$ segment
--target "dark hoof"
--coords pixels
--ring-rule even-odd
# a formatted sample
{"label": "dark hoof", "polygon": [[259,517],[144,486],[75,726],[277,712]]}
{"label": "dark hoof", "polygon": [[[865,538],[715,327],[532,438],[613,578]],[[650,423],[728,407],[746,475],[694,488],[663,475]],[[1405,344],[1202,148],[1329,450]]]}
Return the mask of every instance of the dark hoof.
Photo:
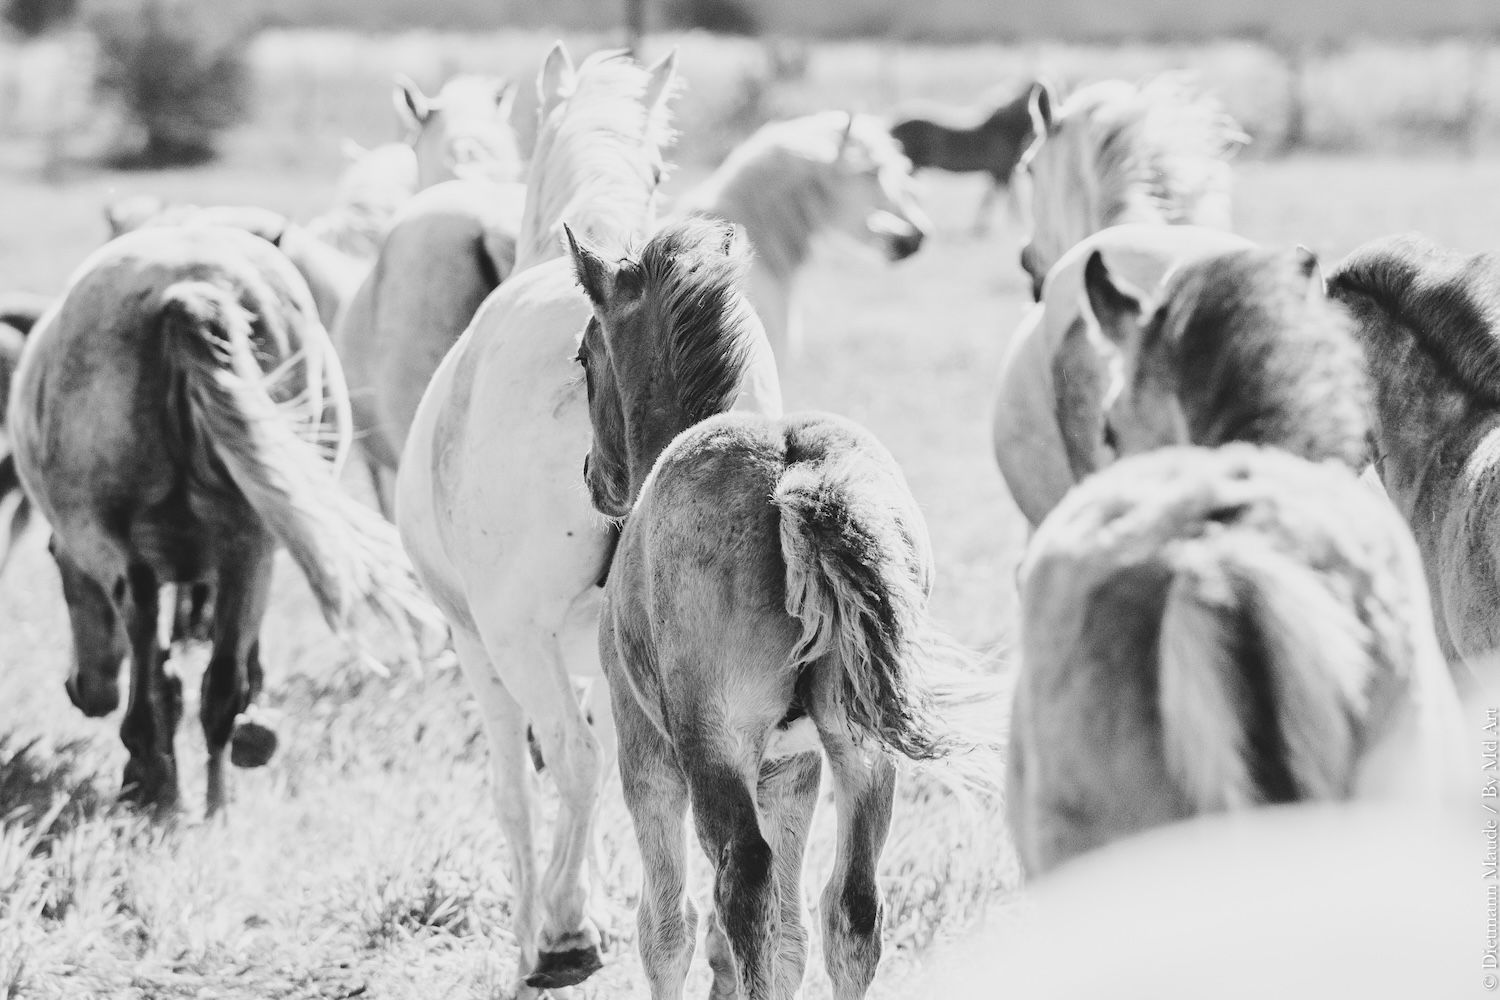
{"label": "dark hoof", "polygon": [[555,989],[573,986],[583,982],[604,966],[598,947],[587,947],[558,952],[541,951],[537,968],[525,977],[526,986],[538,989]]}
{"label": "dark hoof", "polygon": [[532,728],[528,725],[527,732],[527,739],[531,760],[536,773],[544,773],[546,765],[541,750]]}
{"label": "dark hoof", "polygon": [[151,765],[143,765],[135,760],[126,764],[119,800],[123,802],[151,812],[159,816],[166,816],[175,812],[180,802],[180,794],[174,765],[161,762]]}
{"label": "dark hoof", "polygon": [[107,679],[96,679],[91,681],[70,676],[65,682],[65,689],[71,703],[88,717],[95,718],[107,716],[116,710],[120,702],[120,692],[117,680]]}
{"label": "dark hoof", "polygon": [[241,716],[236,722],[230,739],[230,760],[233,765],[240,768],[250,768],[263,766],[268,763],[278,747],[278,738],[274,730],[262,723]]}

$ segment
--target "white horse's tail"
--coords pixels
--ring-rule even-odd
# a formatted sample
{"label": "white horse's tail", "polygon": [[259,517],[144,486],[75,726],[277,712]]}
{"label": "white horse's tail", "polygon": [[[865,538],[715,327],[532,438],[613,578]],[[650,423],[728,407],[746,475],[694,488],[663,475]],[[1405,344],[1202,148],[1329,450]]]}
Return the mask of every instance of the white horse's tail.
{"label": "white horse's tail", "polygon": [[1353,784],[1370,662],[1363,643],[1367,630],[1348,601],[1337,598],[1315,570],[1289,556],[1227,538],[1224,544],[1198,549],[1170,582],[1160,630],[1159,705],[1167,769],[1196,809],[1212,811],[1278,801],[1346,798]]}
{"label": "white horse's tail", "polygon": [[357,607],[367,607],[411,639],[420,623],[436,622],[436,613],[418,586],[392,525],[339,489],[332,466],[316,443],[317,428],[299,427],[299,416],[278,405],[267,389],[269,379],[254,359],[249,315],[227,291],[207,281],[181,281],[163,291],[160,316],[164,361],[169,370],[169,411],[178,416],[180,439],[191,480],[210,489],[236,489],[293,557],[308,582],[330,627],[343,636]]}
{"label": "white horse's tail", "polygon": [[786,609],[804,628],[792,659],[797,666],[823,664],[840,672],[839,690],[849,724],[880,745],[913,761],[944,759],[960,765],[962,783],[998,790],[1008,691],[996,678],[980,673],[978,659],[937,628],[928,614],[924,589],[914,577],[909,540],[890,508],[859,495],[860,488],[850,469],[806,464],[792,466],[783,476],[773,497],[780,513],[781,548],[786,567]]}

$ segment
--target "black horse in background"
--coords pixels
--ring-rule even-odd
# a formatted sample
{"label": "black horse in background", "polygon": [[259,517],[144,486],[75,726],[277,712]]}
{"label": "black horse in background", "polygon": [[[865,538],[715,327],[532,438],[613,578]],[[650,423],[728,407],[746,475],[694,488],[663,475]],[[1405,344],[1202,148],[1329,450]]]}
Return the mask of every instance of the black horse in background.
{"label": "black horse in background", "polygon": [[993,181],[980,204],[974,227],[976,236],[986,232],[991,206],[1000,192],[1008,187],[1016,164],[1030,143],[1033,131],[1028,104],[1033,84],[1027,83],[1017,95],[998,106],[982,105],[978,108],[957,108],[927,105],[908,114],[898,114],[890,132],[902,145],[914,168],[933,168],[956,172],[987,172]]}

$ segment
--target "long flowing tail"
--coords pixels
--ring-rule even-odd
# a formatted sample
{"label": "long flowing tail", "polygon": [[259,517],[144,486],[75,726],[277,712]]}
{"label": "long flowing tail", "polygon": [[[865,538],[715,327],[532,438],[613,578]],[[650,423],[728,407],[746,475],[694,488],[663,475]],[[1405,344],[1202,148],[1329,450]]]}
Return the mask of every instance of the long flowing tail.
{"label": "long flowing tail", "polygon": [[1346,797],[1353,781],[1371,666],[1364,640],[1367,630],[1348,601],[1339,599],[1312,568],[1272,549],[1225,540],[1223,544],[1193,550],[1170,583],[1160,632],[1159,701],[1166,765],[1192,803],[1202,810],[1226,809],[1268,802]]}
{"label": "long flowing tail", "polygon": [[209,488],[237,490],[292,556],[308,582],[331,629],[347,638],[357,608],[368,608],[411,641],[422,625],[440,621],[415,579],[393,526],[342,491],[316,438],[319,430],[274,400],[267,386],[271,381],[254,359],[249,316],[224,289],[205,281],[183,281],[164,290],[161,310],[164,362],[173,371],[171,411],[182,416],[181,445],[193,479]]}
{"label": "long flowing tail", "polygon": [[914,761],[969,759],[975,771],[965,779],[995,789],[1000,785],[998,758],[1004,744],[1009,694],[1005,684],[979,671],[979,658],[940,631],[928,616],[925,588],[915,574],[908,537],[889,507],[863,498],[851,470],[811,464],[794,466],[785,473],[773,498],[780,511],[781,548],[786,566],[786,610],[803,624],[803,634],[793,656],[797,664],[825,663],[841,672],[840,690],[850,725],[886,748]]}

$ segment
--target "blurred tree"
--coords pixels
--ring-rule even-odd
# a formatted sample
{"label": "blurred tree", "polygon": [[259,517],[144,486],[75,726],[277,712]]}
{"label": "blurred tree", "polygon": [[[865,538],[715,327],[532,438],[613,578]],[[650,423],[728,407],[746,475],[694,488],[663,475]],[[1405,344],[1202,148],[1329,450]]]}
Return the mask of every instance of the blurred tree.
{"label": "blurred tree", "polygon": [[760,20],[752,0],[667,0],[665,7],[665,17],[669,26],[682,29],[700,28],[716,33],[742,35],[757,35],[761,29]]}
{"label": "blurred tree", "polygon": [[24,37],[36,37],[73,19],[77,12],[78,0],[5,0],[0,16],[7,24]]}
{"label": "blurred tree", "polygon": [[148,165],[197,162],[212,158],[217,134],[247,118],[251,88],[246,52],[250,30],[233,16],[233,7],[185,0],[98,0],[90,4],[88,22],[98,45],[95,90],[118,100],[129,120],[143,136],[140,148],[122,158]]}

